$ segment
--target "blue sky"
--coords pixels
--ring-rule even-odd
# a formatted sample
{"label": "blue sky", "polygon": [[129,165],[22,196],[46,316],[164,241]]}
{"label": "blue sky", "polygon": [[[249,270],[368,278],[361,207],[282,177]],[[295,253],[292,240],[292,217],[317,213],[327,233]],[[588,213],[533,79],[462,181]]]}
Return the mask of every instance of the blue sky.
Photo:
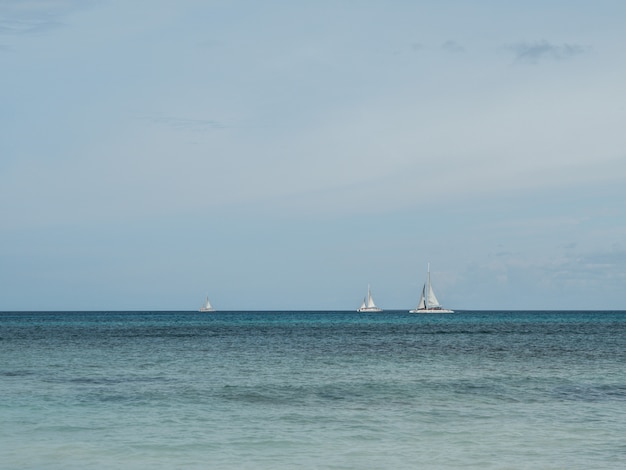
{"label": "blue sky", "polygon": [[626,2],[605,0],[589,1],[286,2],[212,1],[0,0],[0,310],[197,309],[207,293],[217,309],[357,309],[369,283],[379,306],[389,309],[414,308],[430,261],[434,288],[445,306],[458,309],[626,309],[626,61]]}

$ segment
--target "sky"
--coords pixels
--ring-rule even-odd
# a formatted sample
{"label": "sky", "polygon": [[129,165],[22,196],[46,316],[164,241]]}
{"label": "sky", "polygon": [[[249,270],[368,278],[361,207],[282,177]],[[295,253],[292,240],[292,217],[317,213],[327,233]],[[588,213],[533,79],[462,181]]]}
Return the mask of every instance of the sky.
{"label": "sky", "polygon": [[430,262],[433,287],[443,306],[455,309],[626,309],[626,1],[532,0],[347,1],[141,0],[0,0],[0,310],[195,310],[207,295],[218,310],[352,310],[358,307],[370,283],[376,303],[384,309],[414,309]]}

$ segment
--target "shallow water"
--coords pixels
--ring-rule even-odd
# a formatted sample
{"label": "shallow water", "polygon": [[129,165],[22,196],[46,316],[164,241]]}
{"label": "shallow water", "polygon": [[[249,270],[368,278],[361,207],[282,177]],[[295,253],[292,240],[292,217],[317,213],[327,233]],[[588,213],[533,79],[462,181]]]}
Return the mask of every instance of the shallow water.
{"label": "shallow water", "polygon": [[6,469],[151,468],[281,469],[286,468],[372,469],[386,468],[614,468],[626,465],[626,312],[462,312],[451,315],[413,315],[403,312],[360,314],[349,312],[230,312],[211,314],[184,312],[38,312],[0,314],[0,460]]}

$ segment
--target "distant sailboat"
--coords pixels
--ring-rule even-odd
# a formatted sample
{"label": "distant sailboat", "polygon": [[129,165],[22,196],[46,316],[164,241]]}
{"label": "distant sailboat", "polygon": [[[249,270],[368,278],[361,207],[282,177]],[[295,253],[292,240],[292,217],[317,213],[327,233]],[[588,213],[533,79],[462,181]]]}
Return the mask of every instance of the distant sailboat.
{"label": "distant sailboat", "polygon": [[408,311],[411,313],[454,313],[453,310],[445,309],[443,308],[437,299],[432,288],[430,277],[430,262],[428,266],[427,280],[423,287],[419,303],[415,309]]}
{"label": "distant sailboat", "polygon": [[364,299],[361,305],[357,310],[357,312],[382,312],[383,310],[375,305],[372,295],[371,296],[370,286],[368,285],[367,295]]}
{"label": "distant sailboat", "polygon": [[200,307],[199,311],[202,312],[214,312],[216,311],[212,306],[207,296],[205,303]]}

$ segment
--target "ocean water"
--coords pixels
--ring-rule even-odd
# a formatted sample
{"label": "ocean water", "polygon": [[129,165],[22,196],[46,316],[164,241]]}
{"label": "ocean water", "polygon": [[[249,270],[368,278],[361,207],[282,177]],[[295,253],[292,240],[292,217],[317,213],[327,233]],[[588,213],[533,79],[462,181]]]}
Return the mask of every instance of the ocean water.
{"label": "ocean water", "polygon": [[407,469],[450,468],[501,469],[626,468],[626,312],[473,312],[444,315],[413,315],[403,312],[360,314],[349,312],[229,312],[209,314],[190,312],[70,312],[0,313],[0,467],[4,469],[173,469]]}

